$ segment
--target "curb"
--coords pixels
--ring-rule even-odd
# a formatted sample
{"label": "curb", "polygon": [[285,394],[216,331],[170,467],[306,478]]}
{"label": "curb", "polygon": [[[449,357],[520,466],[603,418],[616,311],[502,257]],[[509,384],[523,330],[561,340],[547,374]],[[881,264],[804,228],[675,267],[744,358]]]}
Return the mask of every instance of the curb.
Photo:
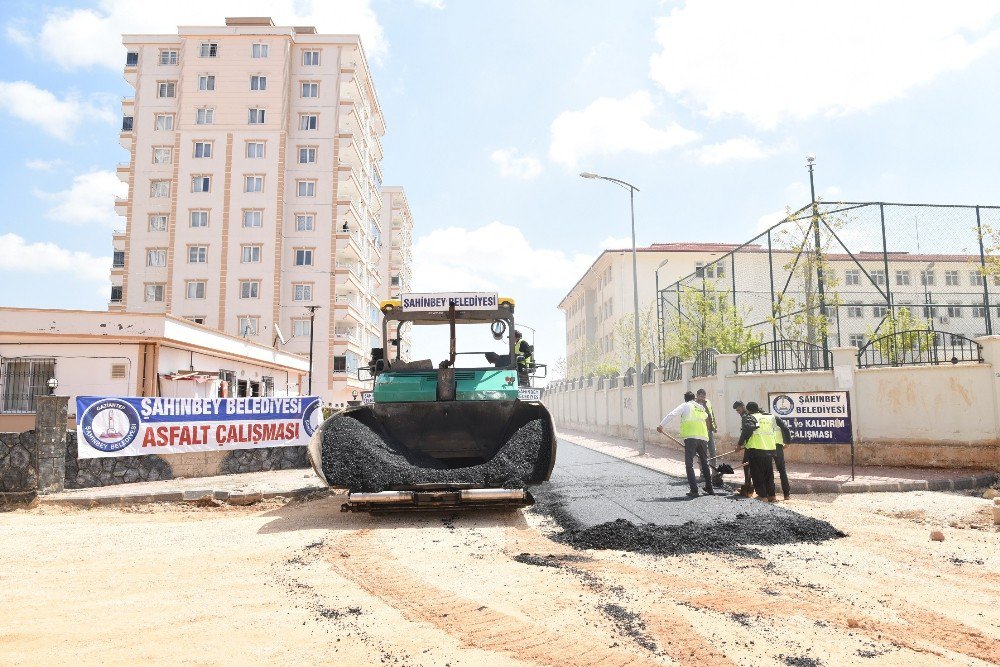
{"label": "curb", "polygon": [[165,491],[150,493],[131,493],[116,495],[89,496],[85,494],[55,497],[40,495],[38,499],[39,504],[47,505],[89,508],[107,506],[121,506],[167,502],[178,502],[195,503],[210,500],[237,506],[249,506],[266,499],[277,498],[298,499],[318,494],[327,495],[331,490],[324,486],[306,486],[288,490],[263,492],[251,490],[243,491],[232,491],[205,489],[178,491]]}
{"label": "curb", "polygon": [[[856,481],[840,482],[832,480],[816,481],[806,481],[790,478],[793,488],[793,495],[808,494],[839,493],[907,492],[916,491],[958,491],[990,486],[1000,478],[1000,473],[987,472],[974,475],[949,479],[925,480],[912,480],[897,482],[860,482]],[[681,475],[665,471],[642,460],[619,456],[588,446],[562,434],[561,438],[572,444],[678,479],[686,479],[686,475]]]}

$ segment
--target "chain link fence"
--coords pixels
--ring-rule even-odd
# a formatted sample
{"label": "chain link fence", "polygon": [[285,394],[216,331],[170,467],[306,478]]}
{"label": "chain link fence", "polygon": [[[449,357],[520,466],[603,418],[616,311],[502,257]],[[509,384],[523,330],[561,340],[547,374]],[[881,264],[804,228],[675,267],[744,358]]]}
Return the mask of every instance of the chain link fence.
{"label": "chain link fence", "polygon": [[995,269],[1000,242],[1000,206],[929,205],[870,202],[819,202],[803,207],[739,247],[658,292],[657,306],[661,365],[671,356],[713,348],[739,354],[757,345],[774,355],[784,354],[784,341],[819,347],[822,363],[828,366],[826,350],[842,345],[862,348],[892,332],[915,329],[941,333],[930,340],[948,340],[949,334],[971,338],[992,333],[1000,318],[1000,273]]}

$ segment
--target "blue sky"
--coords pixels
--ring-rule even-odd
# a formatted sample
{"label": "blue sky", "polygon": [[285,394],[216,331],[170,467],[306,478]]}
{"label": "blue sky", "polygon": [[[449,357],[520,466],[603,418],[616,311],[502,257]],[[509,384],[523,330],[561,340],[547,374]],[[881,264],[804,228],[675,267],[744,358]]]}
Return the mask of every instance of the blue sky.
{"label": "blue sky", "polygon": [[610,184],[579,179],[579,170],[595,171],[634,182],[641,190],[637,200],[638,242],[741,241],[755,235],[762,218],[808,200],[804,154],[816,153],[818,189],[831,199],[998,204],[1000,4],[993,2],[721,2],[479,2],[448,0],[173,2],[158,13],[124,0],[37,3],[14,0],[0,6],[0,131],[3,137],[0,231],[0,305],[102,309],[106,305],[112,229],[124,226],[113,210],[114,167],[128,156],[116,143],[121,97],[132,94],[121,75],[120,32],[174,32],[176,24],[221,24],[226,15],[272,15],[278,24],[315,24],[320,32],[361,32],[386,120],[384,181],[405,186],[415,219],[415,286],[424,289],[495,289],[518,298],[520,319],[538,329],[539,357],[552,362],[563,353],[562,317],[554,307],[603,247],[621,244],[628,233],[628,195]]}

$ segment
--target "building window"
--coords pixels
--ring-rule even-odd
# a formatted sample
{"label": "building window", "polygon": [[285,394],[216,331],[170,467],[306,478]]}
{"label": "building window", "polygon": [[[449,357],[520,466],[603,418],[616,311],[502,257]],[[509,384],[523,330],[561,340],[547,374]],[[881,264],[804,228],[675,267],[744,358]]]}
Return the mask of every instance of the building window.
{"label": "building window", "polygon": [[2,393],[2,403],[0,403],[0,413],[30,413],[36,411],[36,398],[50,393],[46,383],[55,376],[55,360],[51,358],[35,358],[25,359],[16,358],[4,360],[0,369],[5,380]]}
{"label": "building window", "polygon": [[206,289],[207,283],[204,281],[190,281],[186,283],[186,299],[206,299]]}
{"label": "building window", "polygon": [[215,75],[201,75],[198,79],[198,89],[201,91],[215,91]]}
{"label": "building window", "polygon": [[240,287],[240,298],[245,299],[259,299],[260,281],[250,280],[245,281],[240,281],[239,285]]}
{"label": "building window", "polygon": [[262,246],[258,245],[243,245],[241,248],[241,263],[259,263],[261,260],[261,254]]}
{"label": "building window", "polygon": [[123,286],[111,286],[111,292],[110,301],[114,303],[120,303],[123,298]]}
{"label": "building window", "polygon": [[319,83],[315,82],[302,82],[301,87],[301,98],[318,98]]}
{"label": "building window", "polygon": [[947,314],[949,318],[962,318],[962,309],[961,305],[956,303],[952,303],[947,306]]}
{"label": "building window", "polygon": [[312,284],[304,284],[300,283],[298,284],[293,284],[293,301],[312,301]]}
{"label": "building window", "polygon": [[185,316],[185,319],[190,321],[196,324],[203,325],[205,324],[206,318],[205,316]]}
{"label": "building window", "polygon": [[246,157],[249,159],[262,159],[265,155],[265,142],[246,142]]}
{"label": "building window", "polygon": [[845,270],[845,285],[860,285],[860,271],[856,269],[850,270]]}
{"label": "building window", "polygon": [[935,286],[935,275],[933,271],[928,269],[929,270],[921,270],[921,282],[922,286]]}
{"label": "building window", "polygon": [[173,129],[173,114],[157,114],[154,118],[154,130],[164,130],[168,131]]}
{"label": "building window", "polygon": [[298,150],[298,164],[310,164],[316,162],[316,147],[300,147]]}
{"label": "building window", "polygon": [[121,132],[132,132],[134,125],[134,116],[123,116],[122,123]]}
{"label": "building window", "polygon": [[147,267],[166,267],[166,256],[167,252],[166,249],[147,249]]}
{"label": "building window", "polygon": [[170,193],[170,182],[166,180],[156,180],[151,181],[150,192],[151,197],[156,198],[169,197]]}
{"label": "building window", "polygon": [[213,147],[212,142],[203,142],[199,141],[194,143],[194,158],[212,158],[212,149]]}
{"label": "building window", "polygon": [[302,114],[300,117],[300,121],[299,130],[316,130],[318,127],[318,114]]}
{"label": "building window", "polygon": [[719,262],[716,262],[704,268],[705,276],[709,278],[725,278],[725,265]]}
{"label": "building window", "polygon": [[704,278],[704,262],[696,262],[695,273],[696,277]]}
{"label": "building window", "polygon": [[211,177],[204,175],[192,176],[192,192],[210,192],[211,182]]}
{"label": "building window", "polygon": [[266,90],[267,84],[267,77],[260,75],[252,75],[250,78],[250,91],[262,91]]}
{"label": "building window", "polygon": [[316,50],[307,50],[303,52],[303,65],[308,66],[315,66],[320,64],[320,51]]}
{"label": "building window", "polygon": [[900,271],[896,271],[896,286],[908,286],[911,284],[910,275],[909,271],[898,270]]}
{"label": "building window", "polygon": [[948,286],[959,286],[959,272],[956,270],[945,271],[945,284]]}
{"label": "building window", "polygon": [[311,180],[297,180],[297,195],[301,197],[315,197],[315,190],[316,182]]}
{"label": "building window", "polygon": [[297,214],[295,217],[295,227],[296,231],[314,231],[314,220],[315,216],[312,214]]}
{"label": "building window", "polygon": [[400,283],[400,277],[397,275],[395,275],[390,277],[390,283],[391,287],[399,287]]}
{"label": "building window", "polygon": [[126,58],[126,67],[136,67],[138,64],[139,56],[138,52],[128,52]]}
{"label": "building window", "polygon": [[264,177],[261,175],[247,175],[245,178],[245,192],[249,193],[256,192],[263,192],[263,185]]}
{"label": "building window", "polygon": [[259,317],[255,316],[240,316],[238,319],[238,324],[240,336],[244,337],[256,335],[259,329]]}
{"label": "building window", "polygon": [[165,286],[162,284],[145,284],[145,302],[162,302],[164,299],[164,292]]}
{"label": "building window", "polygon": [[112,268],[123,268],[125,263],[125,251],[115,250],[113,253],[113,257]]}
{"label": "building window", "polygon": [[155,147],[153,150],[153,164],[171,164],[171,157],[172,149],[167,147]]}
{"label": "building window", "polygon": [[859,318],[863,317],[863,310],[861,304],[852,304],[847,307],[847,314],[849,318]]}
{"label": "building window", "polygon": [[194,210],[190,212],[190,227],[195,228],[203,228],[208,226],[209,218],[209,210]]}
{"label": "building window", "polygon": [[981,318],[985,319],[987,315],[987,308],[981,303],[972,305],[972,318]]}
{"label": "building window", "polygon": [[218,56],[218,44],[214,42],[207,42],[201,44],[200,51],[200,57],[211,57],[213,58]]}
{"label": "building window", "polygon": [[178,65],[178,50],[159,50],[159,57],[158,61],[159,65]]}
{"label": "building window", "polygon": [[201,125],[214,124],[214,108],[198,108],[196,111],[196,124]]}
{"label": "building window", "polygon": [[877,318],[881,318],[886,316],[887,311],[887,307],[883,305],[874,305],[873,308],[873,316]]}
{"label": "building window", "polygon": [[265,121],[265,110],[260,108],[249,108],[248,123],[251,124],[263,124]]}
{"label": "building window", "polygon": [[251,58],[268,58],[268,44],[260,43],[256,43],[252,45],[252,49]]}
{"label": "building window", "polygon": [[188,263],[207,263],[208,246],[188,246]]}
{"label": "building window", "polygon": [[984,284],[984,277],[983,273],[979,270],[970,271],[970,285],[975,286],[982,287]]}
{"label": "building window", "polygon": [[295,249],[294,262],[294,266],[312,266],[313,262],[313,249]]}
{"label": "building window", "polygon": [[167,215],[150,215],[148,221],[148,227],[150,232],[162,232],[167,230]]}
{"label": "building window", "polygon": [[243,228],[258,228],[262,226],[262,210],[243,210]]}
{"label": "building window", "polygon": [[865,342],[865,336],[862,334],[850,334],[849,339],[849,345],[853,347],[860,348],[864,346]]}
{"label": "building window", "polygon": [[157,83],[157,98],[174,98],[176,95],[176,82],[172,81],[162,81]]}
{"label": "building window", "polygon": [[936,307],[926,305],[922,307],[923,317],[926,318],[931,318],[936,317],[937,313]]}
{"label": "building window", "polygon": [[294,319],[292,322],[292,337],[308,337],[311,332],[311,321],[308,319]]}
{"label": "building window", "polygon": [[346,356],[334,356],[333,361],[334,363],[333,368],[333,372],[338,373],[347,373],[347,361]]}
{"label": "building window", "polygon": [[884,286],[886,283],[886,275],[884,270],[879,269],[871,271],[871,277],[874,284],[878,286]]}

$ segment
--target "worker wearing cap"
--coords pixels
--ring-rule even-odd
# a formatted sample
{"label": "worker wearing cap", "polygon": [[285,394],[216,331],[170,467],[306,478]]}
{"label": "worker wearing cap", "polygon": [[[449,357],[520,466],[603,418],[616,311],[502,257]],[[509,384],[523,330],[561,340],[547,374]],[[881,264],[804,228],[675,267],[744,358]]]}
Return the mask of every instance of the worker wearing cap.
{"label": "worker wearing cap", "polygon": [[756,402],[748,402],[745,409],[756,419],[757,427],[750,437],[745,440],[741,437],[737,447],[745,447],[749,455],[750,473],[755,491],[759,499],[769,502],[775,502],[775,491],[773,465],[774,455],[776,448],[775,432],[777,428],[774,416],[761,412]]}
{"label": "worker wearing cap", "polygon": [[530,386],[528,370],[532,364],[533,358],[533,346],[527,343],[523,338],[521,332],[515,330],[514,334],[515,338],[514,351],[515,358],[520,357],[517,361],[517,369],[519,386]]}
{"label": "worker wearing cap", "polygon": [[704,407],[695,400],[695,394],[689,391],[684,394],[684,402],[662,418],[656,430],[662,434],[666,434],[664,427],[675,417],[680,417],[680,434],[684,444],[686,473],[690,488],[689,497],[698,497],[699,493],[693,465],[695,454],[699,457],[702,477],[705,483],[704,489],[707,494],[714,495],[706,448],[708,440],[708,413]]}
{"label": "worker wearing cap", "polygon": [[[748,441],[758,427],[757,421],[754,415],[747,411],[745,404],[741,401],[735,401],[732,408],[740,415],[741,421],[741,432],[737,447],[738,451]],[[744,476],[744,484],[735,493],[748,498],[752,497],[754,493],[754,489],[751,476],[750,459],[750,451],[744,448],[742,464]]]}

